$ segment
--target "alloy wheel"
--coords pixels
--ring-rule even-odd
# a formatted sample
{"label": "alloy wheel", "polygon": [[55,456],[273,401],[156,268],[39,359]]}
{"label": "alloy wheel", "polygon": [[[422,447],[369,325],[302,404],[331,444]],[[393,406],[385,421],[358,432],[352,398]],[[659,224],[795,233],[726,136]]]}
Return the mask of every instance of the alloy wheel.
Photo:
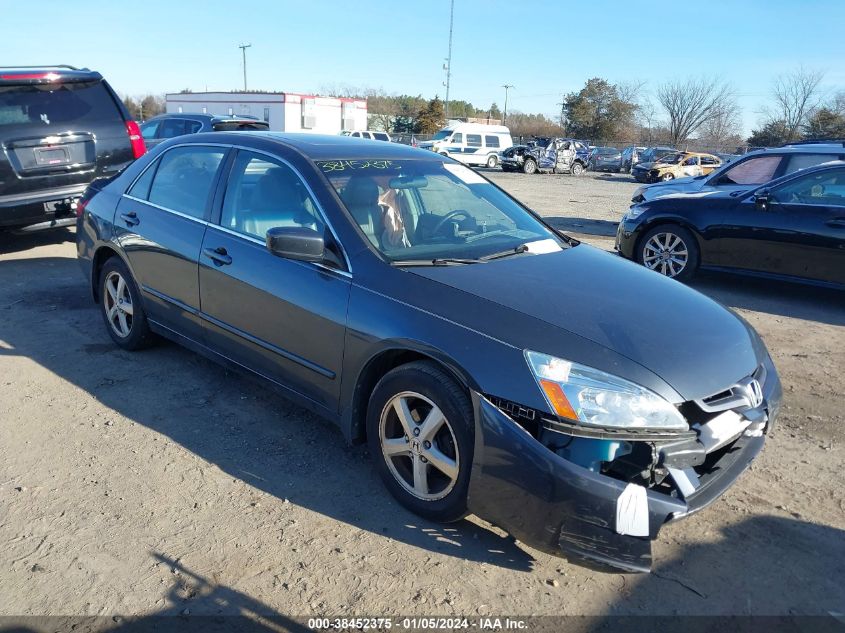
{"label": "alloy wheel", "polygon": [[681,237],[671,232],[662,232],[651,236],[643,247],[643,264],[648,268],[669,277],[675,277],[685,269],[689,261],[689,251],[687,245]]}
{"label": "alloy wheel", "polygon": [[115,334],[124,339],[131,334],[134,310],[130,292],[126,281],[118,271],[111,271],[106,278],[104,285],[105,290],[103,300],[108,321]]}
{"label": "alloy wheel", "polygon": [[381,414],[379,424],[379,442],[383,456],[390,472],[398,483],[411,495],[427,501],[434,501],[446,497],[456,485],[460,469],[460,457],[454,431],[442,411],[429,399],[416,392],[407,391],[394,395],[386,404]]}

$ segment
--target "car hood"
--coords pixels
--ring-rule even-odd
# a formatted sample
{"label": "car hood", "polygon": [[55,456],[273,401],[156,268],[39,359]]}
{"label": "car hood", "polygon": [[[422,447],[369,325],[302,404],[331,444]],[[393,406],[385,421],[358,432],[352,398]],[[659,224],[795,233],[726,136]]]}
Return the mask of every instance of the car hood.
{"label": "car hood", "polygon": [[635,164],[634,169],[640,169],[647,170],[651,169],[654,165],[654,162],[640,162]]}
{"label": "car hood", "polygon": [[718,191],[719,189],[711,186],[707,186],[708,179],[701,177],[682,177],[670,181],[655,183],[644,188],[641,193],[643,199],[647,201],[677,193],[691,193],[707,191]]}
{"label": "car hood", "polygon": [[[576,335],[610,350],[644,367],[667,383],[685,400],[701,398],[723,390],[754,371],[762,361],[761,343],[753,329],[729,310],[687,286],[618,257],[584,244],[558,252],[539,255],[524,254],[488,263],[407,269],[413,273],[549,324],[553,328],[535,336],[521,329],[519,320],[509,319],[513,340],[505,342],[549,353],[566,354],[548,333],[556,331]],[[490,320],[497,318],[485,310],[469,310],[462,318],[465,325],[481,332],[489,331]],[[571,357],[567,360],[589,364],[589,359]]]}

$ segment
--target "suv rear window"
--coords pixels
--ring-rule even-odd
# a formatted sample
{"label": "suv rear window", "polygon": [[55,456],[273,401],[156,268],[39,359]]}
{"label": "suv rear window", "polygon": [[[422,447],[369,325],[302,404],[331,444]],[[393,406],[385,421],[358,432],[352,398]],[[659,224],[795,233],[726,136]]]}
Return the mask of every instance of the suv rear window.
{"label": "suv rear window", "polygon": [[[269,127],[268,123],[259,121],[222,121],[213,123],[213,131],[267,131]],[[353,136],[357,136],[356,132]]]}
{"label": "suv rear window", "polygon": [[84,124],[98,124],[104,122],[123,122],[121,112],[101,80],[89,82],[73,82],[54,84],[0,86],[0,127],[26,125],[46,128],[60,126]]}

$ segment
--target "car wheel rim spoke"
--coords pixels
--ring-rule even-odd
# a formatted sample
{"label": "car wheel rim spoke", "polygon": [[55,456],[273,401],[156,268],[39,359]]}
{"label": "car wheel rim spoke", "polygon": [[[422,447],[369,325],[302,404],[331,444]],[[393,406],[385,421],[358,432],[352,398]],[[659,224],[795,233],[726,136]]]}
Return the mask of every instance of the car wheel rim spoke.
{"label": "car wheel rim spoke", "polygon": [[413,496],[427,501],[441,499],[450,493],[456,484],[460,470],[460,456],[455,435],[448,420],[440,408],[426,397],[414,392],[402,392],[392,397],[385,405],[379,421],[379,441],[382,454],[389,471],[399,485]]}
{"label": "car wheel rim spoke", "polygon": [[456,462],[442,453],[439,449],[433,448],[423,453],[427,458],[432,466],[437,469],[452,480],[456,480],[458,476],[458,470]]}

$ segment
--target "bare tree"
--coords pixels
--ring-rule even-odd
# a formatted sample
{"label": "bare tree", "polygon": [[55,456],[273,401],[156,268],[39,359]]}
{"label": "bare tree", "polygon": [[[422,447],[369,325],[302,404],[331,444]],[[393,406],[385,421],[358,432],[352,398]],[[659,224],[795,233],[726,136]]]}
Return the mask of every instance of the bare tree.
{"label": "bare tree", "polygon": [[734,101],[728,101],[715,109],[713,116],[702,124],[699,134],[699,140],[712,148],[722,149],[729,145],[735,145],[742,140],[741,135],[742,128],[741,123],[741,112],[739,107]]}
{"label": "bare tree", "polygon": [[667,113],[670,141],[676,145],[680,145],[689,139],[703,124],[707,123],[736,100],[729,85],[716,78],[703,79],[688,79],[684,81],[670,81],[660,86],[657,93],[657,99]]}
{"label": "bare tree", "polygon": [[785,129],[786,141],[792,141],[797,139],[810,114],[819,105],[819,86],[824,76],[823,72],[806,70],[802,67],[792,72],[778,76],[774,84],[773,91],[774,103],[773,110],[768,117],[772,121],[782,121]]}

